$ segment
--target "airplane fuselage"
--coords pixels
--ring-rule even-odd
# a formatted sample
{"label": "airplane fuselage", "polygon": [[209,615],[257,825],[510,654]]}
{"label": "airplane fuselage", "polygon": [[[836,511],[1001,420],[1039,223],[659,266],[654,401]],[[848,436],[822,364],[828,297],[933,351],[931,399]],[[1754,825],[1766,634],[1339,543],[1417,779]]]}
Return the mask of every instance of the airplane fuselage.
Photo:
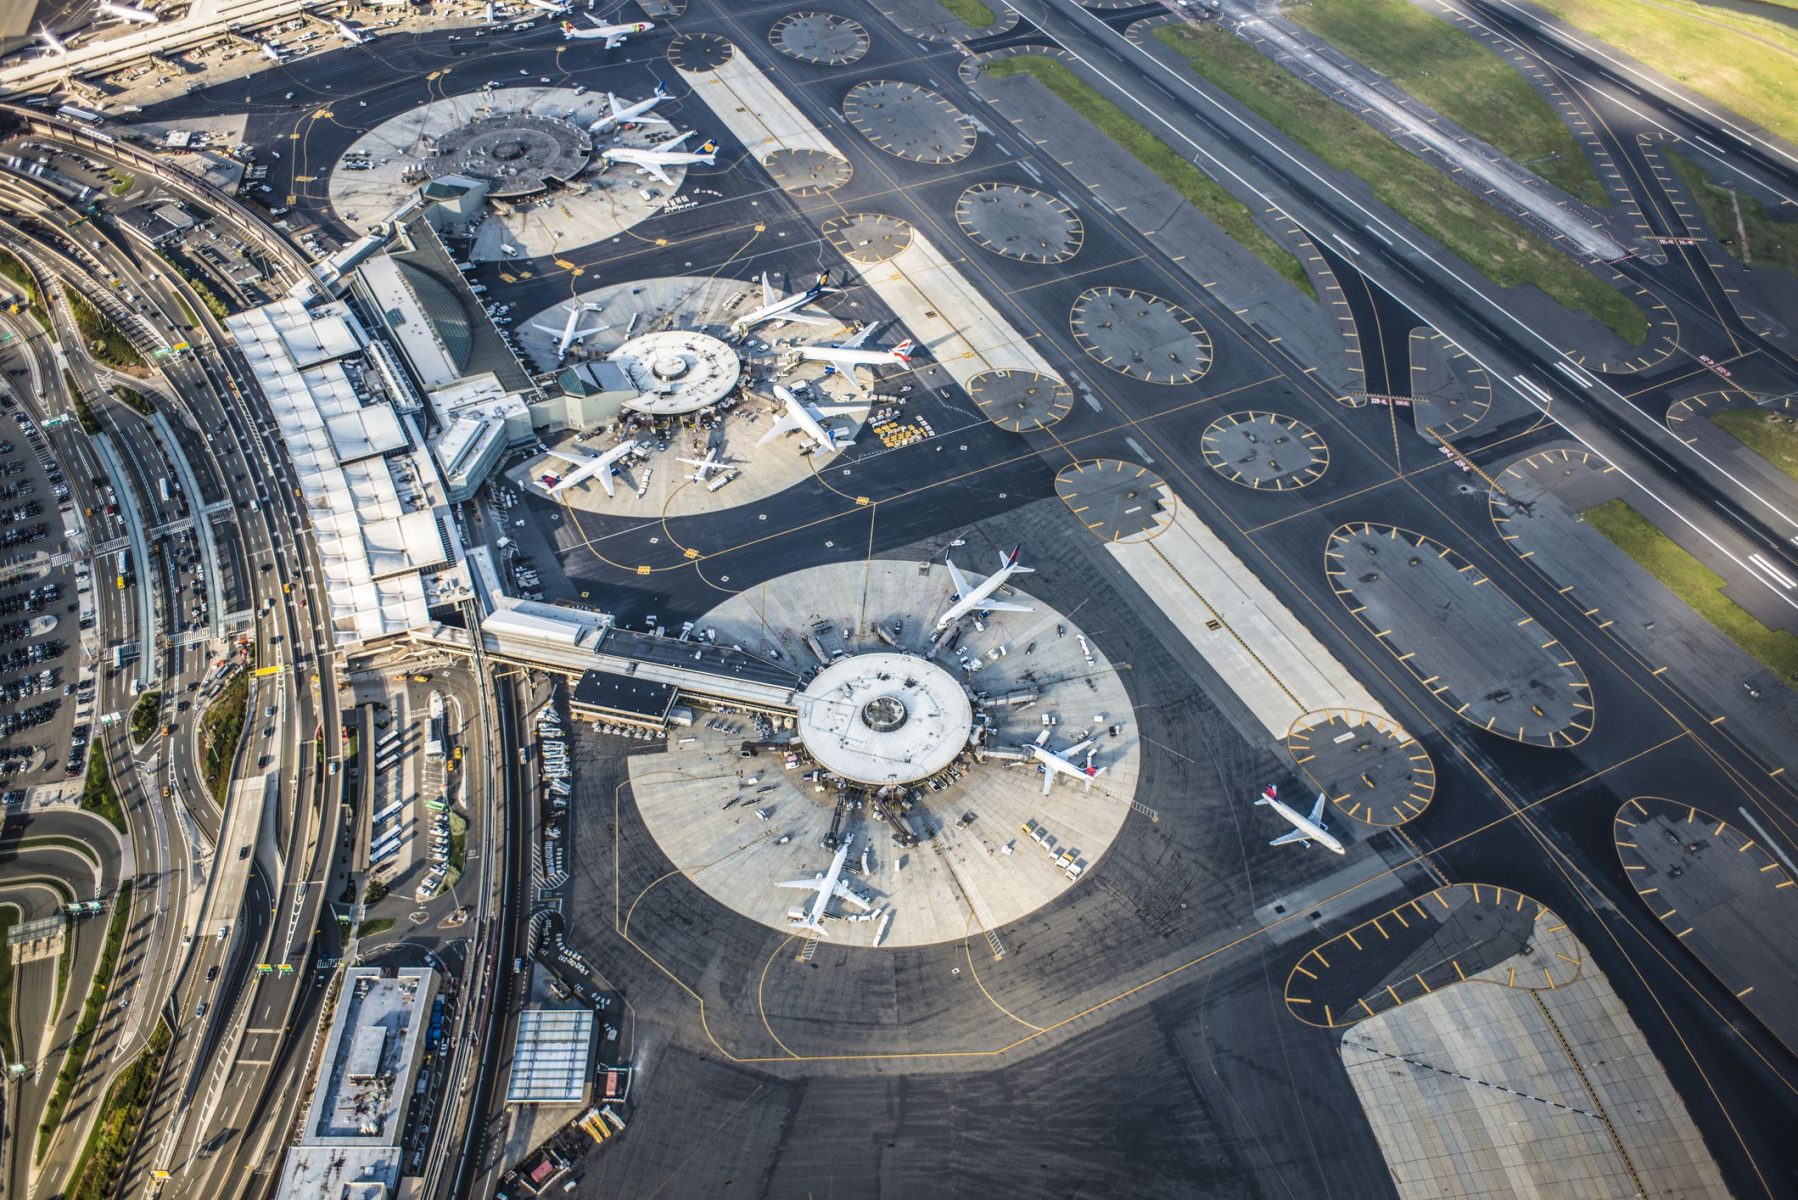
{"label": "airplane fuselage", "polygon": [[941,632],[968,613],[980,611],[1013,574],[1023,569],[1013,560],[956,600],[939,619],[935,626],[936,632]]}
{"label": "airplane fuselage", "polygon": [[1265,795],[1261,799],[1299,832],[1305,841],[1315,842],[1340,855],[1346,854],[1346,849],[1340,840],[1302,813],[1274,797]]}

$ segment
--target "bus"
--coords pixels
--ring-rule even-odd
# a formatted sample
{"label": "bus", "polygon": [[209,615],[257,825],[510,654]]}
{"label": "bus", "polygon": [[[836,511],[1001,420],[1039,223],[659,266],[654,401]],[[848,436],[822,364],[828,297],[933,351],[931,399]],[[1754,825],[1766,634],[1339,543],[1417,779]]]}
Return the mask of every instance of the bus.
{"label": "bus", "polygon": [[159,477],[158,483],[160,496],[162,503],[167,504],[171,502],[171,488],[167,477]]}
{"label": "bus", "polygon": [[117,590],[124,590],[131,581],[131,563],[129,549],[120,549],[117,554],[116,565]]}
{"label": "bus", "polygon": [[75,106],[66,104],[59,106],[56,110],[56,115],[70,121],[90,126],[96,126],[102,123],[105,119],[102,114]]}
{"label": "bus", "polygon": [[396,801],[376,813],[372,819],[371,826],[377,828],[389,820],[400,815],[403,811],[405,805],[403,801]]}
{"label": "bus", "polygon": [[430,811],[440,813],[449,811],[449,805],[447,801],[441,797],[429,799],[426,803],[426,808]]}

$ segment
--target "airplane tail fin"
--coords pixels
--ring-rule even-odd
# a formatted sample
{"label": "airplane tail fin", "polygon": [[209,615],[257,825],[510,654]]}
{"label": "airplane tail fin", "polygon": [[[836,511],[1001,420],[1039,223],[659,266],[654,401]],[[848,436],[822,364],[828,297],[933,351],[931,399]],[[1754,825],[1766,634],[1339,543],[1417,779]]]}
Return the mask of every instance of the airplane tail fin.
{"label": "airplane tail fin", "polygon": [[700,147],[697,153],[706,156],[707,162],[710,166],[711,160],[719,150],[718,144],[714,141],[708,141]]}
{"label": "airplane tail fin", "polygon": [[668,94],[666,84],[658,79],[654,95],[658,98],[665,98]]}
{"label": "airplane tail fin", "polygon": [[1267,805],[1277,798],[1277,789],[1275,785],[1270,784],[1265,786],[1263,792],[1255,801],[1255,805]]}
{"label": "airplane tail fin", "polygon": [[909,364],[912,356],[911,352],[914,344],[913,339],[907,339],[892,348],[891,353],[896,361],[902,364]]}

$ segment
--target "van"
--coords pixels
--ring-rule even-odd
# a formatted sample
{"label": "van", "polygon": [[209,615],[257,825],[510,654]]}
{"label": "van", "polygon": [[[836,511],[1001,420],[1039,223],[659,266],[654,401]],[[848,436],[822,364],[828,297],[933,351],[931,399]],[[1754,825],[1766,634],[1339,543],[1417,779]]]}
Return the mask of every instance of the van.
{"label": "van", "polygon": [[509,243],[504,243],[500,248],[503,254],[509,257],[517,257],[520,253],[518,248]]}

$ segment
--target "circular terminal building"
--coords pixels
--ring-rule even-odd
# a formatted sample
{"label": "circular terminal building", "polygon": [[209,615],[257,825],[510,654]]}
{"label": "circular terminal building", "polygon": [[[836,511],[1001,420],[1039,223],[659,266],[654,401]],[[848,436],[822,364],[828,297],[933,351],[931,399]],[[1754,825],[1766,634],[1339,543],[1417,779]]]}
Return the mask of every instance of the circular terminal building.
{"label": "circular terminal building", "polygon": [[623,402],[626,408],[652,416],[667,417],[693,413],[724,401],[737,387],[743,368],[737,351],[715,336],[695,330],[667,330],[645,334],[629,339],[608,353],[607,360],[618,366],[638,389],[637,398]]}
{"label": "circular terminal building", "polygon": [[969,745],[974,716],[973,704],[960,682],[944,668],[914,656],[893,652],[872,652],[847,657],[822,669],[798,698],[796,724],[799,741],[822,768],[855,784],[882,786],[914,783],[944,771]]}
{"label": "circular terminal building", "polygon": [[[922,946],[980,936],[1025,917],[1079,884],[1100,862],[1133,813],[1153,817],[1136,799],[1141,752],[1130,699],[1117,669],[1069,615],[1016,590],[1006,597],[1023,608],[968,616],[938,634],[935,627],[958,589],[942,563],[878,559],[816,566],[774,579],[720,605],[696,623],[702,636],[796,673],[792,698],[758,725],[726,708],[693,725],[662,754],[630,758],[631,794],[645,827],[678,872],[718,904],[780,932],[866,947]],[[821,879],[839,857],[840,881],[855,900],[793,887],[790,881]]]}
{"label": "circular terminal building", "polygon": [[474,118],[435,137],[435,175],[451,171],[487,182],[489,197],[499,200],[516,200],[534,196],[575,180],[588,167],[594,146],[586,133],[566,120],[524,112],[500,112]]}

